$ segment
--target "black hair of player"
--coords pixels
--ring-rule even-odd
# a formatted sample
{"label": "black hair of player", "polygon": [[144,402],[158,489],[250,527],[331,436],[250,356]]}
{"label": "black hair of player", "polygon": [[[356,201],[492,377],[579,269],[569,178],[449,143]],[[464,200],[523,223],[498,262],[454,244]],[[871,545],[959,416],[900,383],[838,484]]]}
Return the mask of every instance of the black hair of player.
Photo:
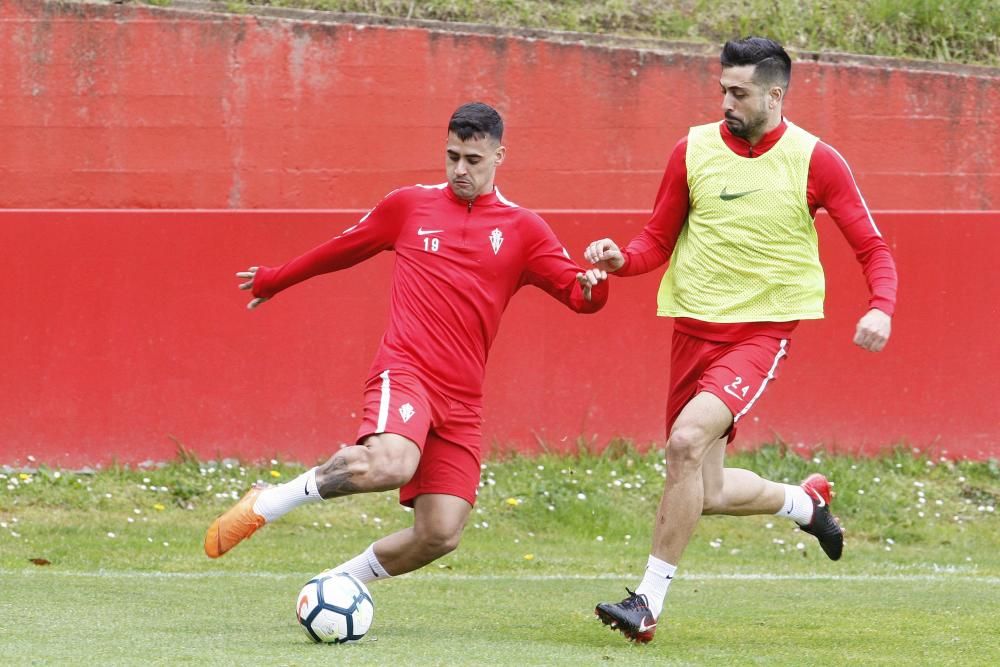
{"label": "black hair of player", "polygon": [[487,136],[493,138],[498,144],[502,141],[504,126],[502,118],[494,108],[478,101],[461,105],[453,114],[448,125],[448,133],[454,133],[462,142],[471,139],[479,139]]}
{"label": "black hair of player", "polygon": [[771,39],[750,36],[744,39],[727,41],[723,48],[720,59],[723,68],[750,65],[756,66],[753,79],[756,84],[764,86],[778,85],[786,90],[790,84],[791,68],[791,59],[781,45]]}

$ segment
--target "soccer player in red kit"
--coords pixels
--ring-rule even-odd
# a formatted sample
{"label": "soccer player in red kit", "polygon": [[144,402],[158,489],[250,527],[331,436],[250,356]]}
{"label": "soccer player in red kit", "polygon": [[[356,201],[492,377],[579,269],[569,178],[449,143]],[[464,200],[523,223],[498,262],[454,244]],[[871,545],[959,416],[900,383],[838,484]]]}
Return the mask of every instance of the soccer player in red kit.
{"label": "soccer player in red kit", "polygon": [[599,603],[595,613],[606,624],[638,642],[651,641],[676,566],[702,514],[746,515],[771,513],[790,518],[815,537],[829,558],[840,559],[844,533],[830,512],[830,486],[824,475],[812,474],[801,485],[775,484],[747,470],[724,467],[725,445],[734,438],[737,423],[756,405],[788,353],[790,337],[799,320],[822,318],[825,287],[814,223],[816,209],[825,208],[850,244],[862,266],[871,296],[855,331],[854,342],[867,351],[881,351],[889,338],[897,284],[895,265],[843,158],[831,147],[783,118],[782,105],[790,80],[791,60],[781,46],[762,37],[727,42],[721,54],[724,122],[692,127],[670,155],[651,218],[642,232],[622,250],[610,238],[593,242],[584,255],[596,267],[623,276],[639,275],[670,262],[658,295],[658,315],[675,318],[671,354],[671,376],[667,407],[667,476],[654,527],[653,546],[640,585],[619,603]]}
{"label": "soccer player in red kit", "polygon": [[218,558],[261,527],[300,505],[357,493],[400,489],[400,502],[414,509],[413,526],[383,538],[332,570],[350,572],[364,583],[413,571],[455,549],[475,499],[480,476],[483,377],[488,353],[509,300],[524,284],[539,287],[578,313],[594,313],[605,304],[609,292],[603,269],[582,270],[568,255],[544,219],[504,198],[494,184],[495,172],[505,159],[502,118],[492,107],[478,102],[461,106],[449,120],[446,148],[446,184],[400,188],[389,194],[355,225],[325,243],[279,267],[253,267],[237,274],[254,297],[247,307],[256,308],[286,288],[316,275],[344,269],[387,249],[395,252],[389,323],[375,357],[365,389],[365,408],[355,445],[343,448],[325,462],[284,485],[255,487],[208,528],[204,545],[207,556]]}

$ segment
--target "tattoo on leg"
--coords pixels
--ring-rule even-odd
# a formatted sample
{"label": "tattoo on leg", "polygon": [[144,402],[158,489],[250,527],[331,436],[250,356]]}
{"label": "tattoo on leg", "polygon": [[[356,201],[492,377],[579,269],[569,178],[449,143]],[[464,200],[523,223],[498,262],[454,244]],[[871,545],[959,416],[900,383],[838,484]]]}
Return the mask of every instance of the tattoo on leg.
{"label": "tattoo on leg", "polygon": [[324,472],[322,483],[318,487],[319,493],[322,498],[326,499],[354,494],[362,490],[351,479],[351,474],[349,470],[347,461],[342,456],[335,456],[331,462],[330,469]]}

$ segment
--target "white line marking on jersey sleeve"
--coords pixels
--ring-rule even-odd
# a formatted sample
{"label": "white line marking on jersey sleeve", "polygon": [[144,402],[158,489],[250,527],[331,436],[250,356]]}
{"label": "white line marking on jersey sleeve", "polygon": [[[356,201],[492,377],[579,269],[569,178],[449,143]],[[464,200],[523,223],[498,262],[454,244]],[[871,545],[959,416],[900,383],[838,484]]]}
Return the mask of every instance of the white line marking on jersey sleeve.
{"label": "white line marking on jersey sleeve", "polygon": [[502,203],[510,207],[519,207],[517,204],[512,202],[504,197],[501,193],[499,189],[495,187],[494,190],[498,200]]}
{"label": "white line marking on jersey sleeve", "polygon": [[881,238],[882,235],[874,220],[870,210],[857,184],[850,166],[846,160],[833,146],[824,143],[827,147],[831,149],[836,156],[842,161],[850,176],[856,192],[861,202],[871,225],[876,234]]}

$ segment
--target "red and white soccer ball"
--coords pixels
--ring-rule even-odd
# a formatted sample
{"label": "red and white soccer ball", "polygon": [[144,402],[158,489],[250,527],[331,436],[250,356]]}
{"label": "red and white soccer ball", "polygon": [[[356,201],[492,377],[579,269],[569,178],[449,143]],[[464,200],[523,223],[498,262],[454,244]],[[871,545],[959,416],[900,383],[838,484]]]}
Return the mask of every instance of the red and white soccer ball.
{"label": "red and white soccer ball", "polygon": [[312,641],[316,642],[340,644],[360,640],[369,629],[374,617],[374,603],[369,591],[363,583],[349,573],[330,573],[324,572],[307,582],[297,598],[296,614],[299,622]]}

